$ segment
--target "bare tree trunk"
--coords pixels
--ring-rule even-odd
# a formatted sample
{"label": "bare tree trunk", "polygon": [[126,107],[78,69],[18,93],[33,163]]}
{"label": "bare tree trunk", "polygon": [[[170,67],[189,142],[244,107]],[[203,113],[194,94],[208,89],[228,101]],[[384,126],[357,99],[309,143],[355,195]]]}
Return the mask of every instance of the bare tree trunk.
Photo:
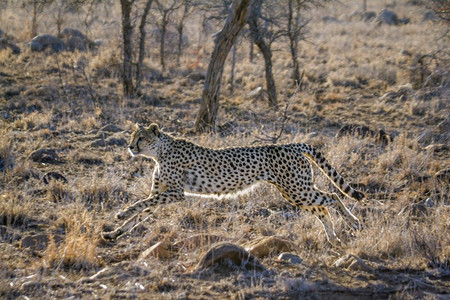
{"label": "bare tree trunk", "polygon": [[367,0],[363,0],[363,12],[365,13],[367,10]]}
{"label": "bare tree trunk", "polygon": [[182,51],[183,41],[183,37],[184,23],[187,16],[189,12],[189,3],[185,2],[182,16],[179,22],[177,27],[178,35],[177,55],[176,62],[178,67],[180,66],[180,62]]}
{"label": "bare tree trunk", "polygon": [[139,51],[138,62],[136,72],[136,80],[135,89],[136,93],[140,93],[141,84],[142,80],[142,68],[145,52],[145,44],[146,32],[145,30],[146,20],[152,4],[153,0],[147,0],[141,19],[139,26],[140,37],[139,40]]}
{"label": "bare tree trunk", "polygon": [[196,130],[202,132],[214,130],[218,110],[220,89],[221,80],[224,66],[227,56],[237,37],[247,20],[249,12],[249,7],[251,0],[234,0],[230,11],[223,28],[217,35],[215,39],[215,45],[208,68],[203,90],[200,109],[196,121]]}
{"label": "bare tree trunk", "polygon": [[198,35],[198,39],[197,50],[199,51],[202,46],[203,39],[205,28],[205,21],[206,23],[204,16],[202,20],[201,31],[200,29]]}
{"label": "bare tree trunk", "polygon": [[262,32],[258,25],[258,18],[261,6],[262,0],[256,0],[253,4],[251,10],[248,20],[248,22],[250,29],[251,37],[262,53],[265,61],[265,73],[269,102],[269,106],[273,108],[277,108],[277,98],[275,82],[273,77],[272,66],[272,55],[270,47],[264,40]]}
{"label": "bare tree trunk", "polygon": [[250,41],[249,57],[249,62],[251,62],[252,64],[254,57],[254,43],[252,39]]}
{"label": "bare tree trunk", "polygon": [[30,32],[31,38],[35,37],[38,33],[37,14],[38,16],[38,1],[36,0],[34,1],[33,2],[33,12],[32,19],[31,30]]}
{"label": "bare tree trunk", "polygon": [[[293,0],[289,0],[288,7],[289,11],[288,16],[288,32],[287,32],[290,44],[290,49],[293,66],[293,75],[294,85],[300,84],[300,75],[298,59],[298,45],[299,35],[298,28],[292,28],[299,26],[294,26],[294,13]],[[298,19],[298,9],[296,16]]]}
{"label": "bare tree trunk", "polygon": [[167,14],[165,10],[163,13],[161,26],[160,31],[160,62],[162,70],[163,74],[164,73],[166,69],[165,60],[164,53],[165,55],[165,42],[167,27],[168,22],[167,18]]}
{"label": "bare tree trunk", "polygon": [[60,37],[61,36],[62,26],[64,22],[63,14],[64,2],[60,0],[58,4],[57,14],[56,18],[57,36],[58,37]]}
{"label": "bare tree trunk", "polygon": [[123,45],[123,70],[122,75],[123,93],[125,97],[130,97],[134,96],[134,92],[132,74],[132,35],[133,29],[130,18],[132,7],[134,0],[120,0],[122,13],[122,23]]}
{"label": "bare tree trunk", "polygon": [[236,57],[237,47],[236,43],[238,42],[235,42],[232,48],[231,66],[230,83],[230,93],[233,94],[234,90],[234,79],[235,69]]}
{"label": "bare tree trunk", "polygon": [[181,21],[177,28],[178,33],[178,37],[177,54],[176,63],[178,67],[180,66],[180,62],[182,50],[183,37],[183,33],[184,25],[182,22],[184,21]]}

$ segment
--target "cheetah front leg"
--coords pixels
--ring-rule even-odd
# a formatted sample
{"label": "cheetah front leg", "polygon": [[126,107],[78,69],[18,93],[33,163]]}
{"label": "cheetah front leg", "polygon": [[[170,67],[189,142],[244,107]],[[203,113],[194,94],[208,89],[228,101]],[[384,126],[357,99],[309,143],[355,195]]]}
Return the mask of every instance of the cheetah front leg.
{"label": "cheetah front leg", "polygon": [[[161,194],[139,201],[133,205],[127,208],[125,211],[121,212],[123,216],[132,216],[125,221],[121,226],[110,232],[102,232],[102,238],[106,240],[113,240],[118,238],[118,237],[134,228],[147,218],[151,212],[150,207],[161,204],[173,203],[174,202],[182,201],[185,199],[183,191],[175,190],[169,190]],[[143,211],[142,215],[139,213]]]}
{"label": "cheetah front leg", "polygon": [[115,218],[119,220],[123,220],[128,218],[146,209],[147,207],[156,205],[161,203],[154,203],[157,195],[162,194],[167,190],[167,187],[158,180],[158,174],[154,173],[153,176],[151,190],[150,195],[146,199],[138,201],[115,215]]}

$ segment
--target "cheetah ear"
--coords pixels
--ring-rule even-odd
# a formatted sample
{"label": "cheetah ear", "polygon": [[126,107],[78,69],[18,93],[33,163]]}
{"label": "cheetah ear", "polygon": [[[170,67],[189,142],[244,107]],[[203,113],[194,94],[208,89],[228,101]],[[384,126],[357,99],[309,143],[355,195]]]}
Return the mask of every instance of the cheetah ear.
{"label": "cheetah ear", "polygon": [[159,126],[157,124],[153,123],[151,124],[147,127],[147,131],[158,137],[160,133]]}

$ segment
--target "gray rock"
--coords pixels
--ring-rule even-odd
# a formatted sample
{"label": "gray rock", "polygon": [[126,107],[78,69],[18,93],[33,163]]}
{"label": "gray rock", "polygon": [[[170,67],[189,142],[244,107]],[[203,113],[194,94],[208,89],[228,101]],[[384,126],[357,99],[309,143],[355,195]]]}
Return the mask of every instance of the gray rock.
{"label": "gray rock", "polygon": [[192,80],[193,81],[197,82],[201,80],[204,80],[206,76],[205,75],[204,73],[200,72],[193,72],[189,74],[186,77]]}
{"label": "gray rock", "polygon": [[30,43],[30,45],[31,51],[36,52],[41,52],[47,49],[51,50],[53,52],[59,52],[64,50],[65,46],[64,42],[60,39],[54,36],[47,34],[40,34],[32,39]]}
{"label": "gray rock", "polygon": [[362,14],[362,20],[366,22],[372,21],[375,17],[376,19],[376,13],[372,11],[367,11]]}
{"label": "gray rock", "polygon": [[394,12],[386,9],[382,9],[384,10],[380,11],[374,21],[377,25],[385,24],[390,25],[397,25],[399,24],[399,20],[397,14]]}
{"label": "gray rock", "polygon": [[423,17],[423,21],[434,22],[438,20],[438,19],[435,12],[433,10],[429,10],[425,12],[424,11]]}
{"label": "gray rock", "polygon": [[323,18],[322,16],[322,21],[325,23],[337,23],[341,22],[335,17],[331,16],[324,16]]}
{"label": "gray rock", "polygon": [[108,124],[100,128],[100,131],[109,132],[119,132],[123,131],[123,129],[114,124]]}
{"label": "gray rock", "polygon": [[103,139],[99,139],[94,141],[90,144],[90,147],[94,148],[105,147],[107,145],[105,140]]}
{"label": "gray rock", "polygon": [[202,255],[199,262],[195,268],[197,270],[201,270],[212,266],[225,260],[231,261],[238,266],[253,269],[265,270],[266,268],[251,254],[243,248],[239,246],[230,243],[224,242],[212,245],[210,249],[206,253]]}
{"label": "gray rock", "polygon": [[110,146],[123,146],[127,145],[127,141],[123,138],[120,138],[110,137],[106,139],[100,139],[93,141],[90,145],[90,147],[95,148]]}
{"label": "gray rock", "polygon": [[45,250],[46,249],[49,242],[49,236],[46,234],[40,234],[36,235],[33,235],[24,237],[21,241],[20,244],[21,248],[27,248],[31,249],[35,251]]}
{"label": "gray rock", "polygon": [[53,164],[60,163],[61,161],[58,154],[57,154],[55,149],[50,149],[42,148],[44,149],[39,149],[31,153],[30,158],[32,161],[39,163],[46,163]]}
{"label": "gray rock", "polygon": [[68,182],[66,178],[62,175],[56,172],[52,171],[51,172],[47,172],[43,177],[42,179],[44,183],[44,184],[48,184],[52,181],[59,181],[65,184]]}
{"label": "gray rock", "polygon": [[109,146],[123,146],[127,145],[127,141],[123,138],[118,138],[110,137],[112,138],[108,138],[107,141],[106,141]]}
{"label": "gray rock", "polygon": [[12,42],[7,40],[4,38],[0,38],[0,50],[12,49],[11,50],[13,54],[20,54],[21,52],[20,48]]}
{"label": "gray rock", "polygon": [[282,252],[278,257],[278,259],[290,262],[292,264],[300,264],[303,260],[297,255],[290,253],[286,252]]}
{"label": "gray rock", "polygon": [[67,51],[72,51],[72,52],[76,50],[84,52],[89,50],[92,51],[96,49],[96,45],[94,41],[90,40],[87,36],[80,31],[75,29],[69,28],[65,28],[61,33],[60,37],[63,41],[65,43]]}

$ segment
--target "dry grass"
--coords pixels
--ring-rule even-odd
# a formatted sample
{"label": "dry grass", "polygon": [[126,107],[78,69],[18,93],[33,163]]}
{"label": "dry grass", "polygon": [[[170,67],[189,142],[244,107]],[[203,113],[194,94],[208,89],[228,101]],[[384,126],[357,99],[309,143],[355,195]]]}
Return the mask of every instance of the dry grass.
{"label": "dry grass", "polygon": [[87,209],[77,201],[75,203],[64,208],[60,213],[59,217],[54,224],[64,231],[64,239],[57,244],[52,237],[48,246],[43,253],[41,262],[43,268],[77,270],[83,270],[88,271],[100,267],[100,260],[97,249],[99,240],[99,227],[95,219],[95,215],[89,213]]}
{"label": "dry grass", "polygon": [[[125,99],[120,94],[120,27],[118,5],[100,8],[90,26],[90,37],[103,39],[104,45],[95,53],[32,53],[24,47],[20,55],[0,50],[0,253],[0,297],[65,298],[71,297],[216,298],[310,298],[373,296],[383,298],[437,298],[449,291],[450,221],[448,175],[436,176],[449,168],[449,119],[447,38],[438,39],[446,28],[443,24],[422,22],[423,9],[398,1],[393,9],[402,17],[409,17],[412,23],[402,26],[380,26],[352,20],[347,16],[358,6],[352,0],[310,11],[312,18],[308,42],[300,43],[301,69],[305,71],[304,89],[292,99],[291,64],[284,40],[274,44],[274,73],[279,95],[280,111],[268,110],[265,94],[249,99],[246,95],[256,88],[265,86],[263,60],[259,54],[251,64],[248,59],[248,41],[242,41],[237,53],[235,92],[231,94],[228,88],[230,64],[225,67],[218,123],[221,127],[216,135],[194,135],[193,128],[203,84],[184,77],[190,72],[206,72],[213,39],[208,38],[199,50],[196,44],[199,22],[191,22],[187,29],[192,42],[178,68],[169,57],[166,78],[162,81],[157,50],[152,50],[145,59],[143,94],[139,99]],[[336,231],[343,244],[335,249],[327,244],[322,225],[313,216],[295,209],[285,202],[274,187],[263,183],[249,193],[233,199],[213,199],[188,196],[187,201],[156,208],[147,220],[116,242],[107,243],[99,239],[100,231],[113,229],[115,213],[126,205],[148,196],[154,163],[148,159],[130,158],[124,145],[95,143],[128,137],[135,123],[157,122],[166,130],[206,146],[219,147],[265,144],[261,137],[276,136],[280,128],[284,106],[292,100],[287,123],[279,142],[307,142],[320,149],[347,180],[367,194],[368,204],[364,206],[349,199],[342,199],[364,225],[361,231],[353,232],[339,215],[332,211]],[[275,254],[260,259],[271,270],[264,272],[243,271],[230,263],[198,273],[194,268],[202,254],[216,241],[227,241],[241,245],[266,236],[277,236],[293,242],[303,262],[297,266],[280,261]],[[20,43],[28,41],[28,32],[21,22],[29,15],[17,6],[16,11],[2,10],[0,27]],[[167,243],[172,256],[166,259],[149,257],[139,261],[140,253],[162,240]],[[32,152],[42,148],[53,149],[60,159],[54,162],[35,162],[30,157]],[[333,263],[349,254],[359,257],[368,267],[338,267]],[[344,125],[364,125],[372,132],[336,135]],[[417,56],[431,53],[444,60],[427,59],[420,70],[413,62]],[[319,189],[335,191],[330,182],[315,169]],[[44,247],[22,245],[23,241],[40,236],[47,237]],[[55,180],[45,183],[43,177],[51,171],[62,175],[67,181]],[[74,15],[66,14],[65,26],[82,28]],[[40,27],[41,32],[56,33],[49,17]],[[107,124],[116,124],[123,132],[114,133],[99,130]],[[369,10],[381,11],[385,2],[369,2]],[[388,143],[381,143],[376,135],[381,129],[389,135]],[[336,23],[322,22],[323,15],[333,15],[341,21]],[[434,74],[425,81],[417,80],[427,74]]]}

